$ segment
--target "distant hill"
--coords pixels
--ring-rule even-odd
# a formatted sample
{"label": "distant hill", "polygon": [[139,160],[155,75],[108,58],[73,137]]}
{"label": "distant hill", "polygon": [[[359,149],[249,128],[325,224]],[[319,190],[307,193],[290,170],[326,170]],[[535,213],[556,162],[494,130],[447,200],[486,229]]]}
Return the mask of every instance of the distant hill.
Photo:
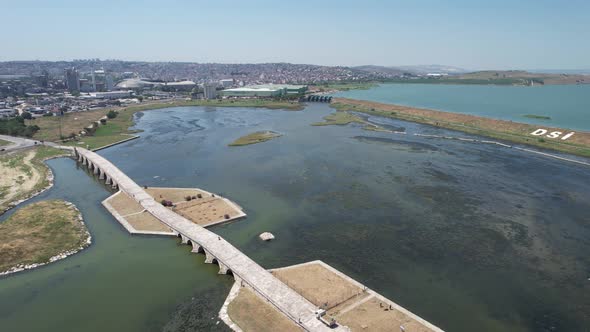
{"label": "distant hill", "polygon": [[522,84],[526,85],[531,83],[548,84],[590,84],[590,75],[570,74],[548,73],[542,73],[519,70],[508,70],[506,71],[480,71],[462,74],[454,77],[454,79],[469,80],[486,80],[492,83],[497,80],[514,80],[516,84]]}
{"label": "distant hill", "polygon": [[360,66],[352,67],[352,69],[363,71],[375,74],[386,74],[392,76],[399,76],[403,75],[404,71],[405,70],[395,67],[390,67],[374,65],[362,65],[364,66]]}
{"label": "distant hill", "polygon": [[442,65],[417,65],[413,66],[402,66],[396,67],[406,71],[408,71],[419,74],[437,73],[444,74],[457,74],[469,72],[469,70],[462,68],[452,66]]}
{"label": "distant hill", "polygon": [[439,65],[426,65],[404,66],[389,66],[367,65],[360,66],[352,67],[354,69],[369,72],[375,74],[382,74],[392,76],[400,76],[406,73],[417,75],[422,75],[430,73],[449,74],[456,74],[465,73],[469,71],[458,67]]}

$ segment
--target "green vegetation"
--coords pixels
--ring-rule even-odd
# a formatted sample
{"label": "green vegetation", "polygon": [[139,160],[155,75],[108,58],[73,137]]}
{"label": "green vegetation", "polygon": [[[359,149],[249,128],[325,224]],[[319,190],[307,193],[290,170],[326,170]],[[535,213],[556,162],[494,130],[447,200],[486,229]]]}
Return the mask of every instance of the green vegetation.
{"label": "green vegetation", "polygon": [[107,118],[109,119],[113,119],[117,117],[118,113],[118,112],[114,110],[110,110],[107,114]]}
{"label": "green vegetation", "polygon": [[509,78],[487,79],[466,79],[456,78],[443,77],[439,78],[408,78],[390,79],[385,82],[390,83],[401,83],[424,84],[452,84],[459,85],[463,84],[470,85],[526,85],[528,82],[522,79]]}
{"label": "green vegetation", "polygon": [[76,250],[87,245],[88,232],[84,224],[80,222],[78,211],[69,203],[59,200],[51,200],[31,204],[18,210],[4,222],[0,224],[0,272],[6,271],[15,266],[33,264],[48,263],[50,258],[59,254],[69,251]]}
{"label": "green vegetation", "polygon": [[391,132],[379,126],[378,126],[371,123],[354,114],[344,111],[338,111],[324,117],[325,122],[312,123],[312,126],[342,125],[346,125],[351,123],[355,123],[364,124],[363,129],[365,130],[381,132]]}
{"label": "green vegetation", "polygon": [[367,122],[355,115],[351,113],[344,111],[340,111],[328,115],[324,117],[325,122],[319,122],[311,124],[314,126],[339,125],[346,125],[352,123],[359,123],[363,124]]}
{"label": "green vegetation", "polygon": [[550,120],[551,120],[551,117],[547,116],[536,115],[532,114],[527,114],[522,116],[535,119]]}
{"label": "green vegetation", "polygon": [[332,83],[320,84],[315,86],[320,92],[327,91],[336,90],[341,91],[356,90],[360,89],[361,90],[366,90],[377,86],[377,83],[369,82],[343,82],[341,83]]}
{"label": "green vegetation", "polygon": [[[535,138],[529,134],[538,128],[532,125],[521,123],[497,120],[469,115],[422,109],[350,99],[340,98],[330,105],[340,111],[355,110],[353,111],[379,116],[426,124],[478,135],[511,142],[535,146],[573,154],[585,157],[590,157],[590,134],[579,132],[567,141],[539,139]],[[567,129],[558,129],[563,132],[567,132]]]}
{"label": "green vegetation", "polygon": [[241,137],[228,145],[231,146],[240,146],[254,144],[264,142],[272,139],[283,135],[270,131],[260,131],[258,132],[252,133]]}
{"label": "green vegetation", "polygon": [[0,134],[15,136],[20,136],[31,137],[41,128],[34,124],[30,125],[25,125],[25,120],[22,116],[18,116],[10,119],[4,119],[0,120]]}
{"label": "green vegetation", "polygon": [[12,142],[8,141],[0,139],[0,146],[4,146],[12,144],[10,143]]}
{"label": "green vegetation", "polygon": [[299,102],[265,99],[253,99],[235,100],[225,99],[223,100],[190,100],[167,102],[154,102],[114,109],[105,109],[85,112],[67,113],[63,116],[44,117],[32,120],[41,129],[33,136],[38,139],[58,142],[67,137],[74,137],[86,127],[103,117],[114,111],[118,114],[113,118],[109,118],[105,125],[100,125],[90,136],[82,136],[66,142],[66,145],[80,146],[95,149],[130,139],[135,131],[129,131],[129,127],[133,126],[133,115],[137,112],[163,108],[190,106],[233,107],[253,107],[288,110],[300,110],[304,108]]}

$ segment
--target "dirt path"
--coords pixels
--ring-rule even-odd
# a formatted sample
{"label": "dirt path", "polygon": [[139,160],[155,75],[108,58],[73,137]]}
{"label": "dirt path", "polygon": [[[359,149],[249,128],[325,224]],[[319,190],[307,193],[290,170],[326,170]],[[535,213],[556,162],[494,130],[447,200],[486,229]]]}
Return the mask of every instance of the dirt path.
{"label": "dirt path", "polygon": [[41,175],[37,168],[33,165],[32,161],[35,156],[36,152],[34,150],[13,156],[12,157],[0,160],[0,210],[10,202],[20,199],[22,194],[31,192],[41,180]]}

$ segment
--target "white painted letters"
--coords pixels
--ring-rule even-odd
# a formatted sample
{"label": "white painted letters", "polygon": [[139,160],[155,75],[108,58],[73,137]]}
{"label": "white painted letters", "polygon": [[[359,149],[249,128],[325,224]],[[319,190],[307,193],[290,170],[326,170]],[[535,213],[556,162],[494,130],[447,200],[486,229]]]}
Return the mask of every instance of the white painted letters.
{"label": "white painted letters", "polygon": [[[532,132],[531,135],[537,136],[541,136],[545,135],[545,137],[555,139],[560,137],[563,133],[564,132],[558,131],[554,131],[547,134],[549,130],[540,128]],[[575,132],[570,132],[561,137],[561,140],[566,140],[575,134]]]}
{"label": "white painted letters", "polygon": [[565,135],[560,139],[565,140],[574,135],[574,132],[571,132]]}
{"label": "white painted letters", "polygon": [[543,135],[547,133],[547,130],[543,129],[538,129],[533,132],[530,134],[537,136]]}

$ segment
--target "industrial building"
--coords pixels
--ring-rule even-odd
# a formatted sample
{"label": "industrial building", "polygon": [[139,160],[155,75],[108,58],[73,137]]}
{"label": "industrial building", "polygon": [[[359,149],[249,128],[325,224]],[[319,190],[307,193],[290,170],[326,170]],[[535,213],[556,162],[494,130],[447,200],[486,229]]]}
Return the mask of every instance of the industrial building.
{"label": "industrial building", "polygon": [[69,92],[79,92],[80,90],[79,74],[77,70],[76,69],[72,67],[72,68],[65,69],[65,80],[66,86]]}
{"label": "industrial building", "polygon": [[203,98],[206,99],[213,99],[217,98],[217,86],[219,86],[215,83],[206,83],[204,84],[203,85]]}
{"label": "industrial building", "polygon": [[293,95],[304,94],[307,90],[307,86],[303,85],[293,85],[271,84],[265,85],[258,85],[248,86],[240,88],[228,89],[222,91],[221,94],[225,97],[251,97],[249,98],[258,97],[280,97],[284,96]]}

